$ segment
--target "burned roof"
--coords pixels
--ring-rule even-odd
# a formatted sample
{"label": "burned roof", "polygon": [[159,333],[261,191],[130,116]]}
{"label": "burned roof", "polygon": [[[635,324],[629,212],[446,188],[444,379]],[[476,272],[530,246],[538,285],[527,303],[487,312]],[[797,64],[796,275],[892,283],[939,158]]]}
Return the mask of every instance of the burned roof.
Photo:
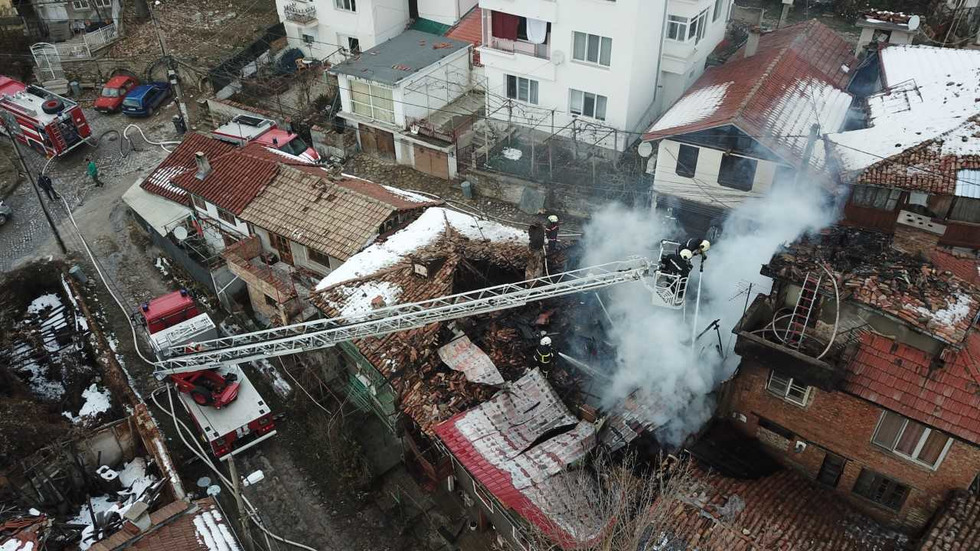
{"label": "burned roof", "polygon": [[970,551],[980,548],[980,495],[961,490],[953,493],[920,542],[919,551]]}
{"label": "burned roof", "polygon": [[124,528],[115,534],[92,545],[89,551],[112,551],[118,549],[132,549],[146,551],[213,551],[217,549],[231,551],[237,551],[241,548],[231,526],[226,520],[214,499],[209,497],[190,503],[183,501],[176,501],[150,514],[150,527],[142,532],[137,529],[133,533]]}
{"label": "burned roof", "polygon": [[980,444],[980,397],[977,393],[979,383],[974,375],[980,366],[980,334],[971,330],[962,350],[955,352],[942,364],[935,363],[932,355],[883,336],[870,334],[863,336],[857,353],[849,365],[844,377],[843,390],[910,418],[976,444]]}
{"label": "burned roof", "polygon": [[[746,58],[739,53],[726,64],[708,69],[674,105],[648,130],[642,139],[655,140],[730,125],[735,126],[774,151],[788,163],[797,163],[802,156],[811,125],[818,122],[823,132],[836,131],[842,126],[851,103],[851,96],[844,91],[849,79],[847,67],[857,67],[851,46],[832,30],[815,19],[778,30],[761,37],[756,54]],[[813,164],[818,168],[823,165],[823,147],[814,149]]]}
{"label": "burned roof", "polygon": [[[778,278],[802,284],[807,273],[822,274],[821,265],[826,265],[835,277],[842,300],[849,300],[897,318],[914,329],[944,342],[954,344],[962,342],[980,306],[980,293],[976,286],[961,279],[950,271],[938,268],[929,260],[892,248],[892,235],[841,226],[833,226],[812,237],[805,237],[773,257],[764,271]],[[825,277],[820,285],[833,297],[833,284]]]}
{"label": "burned roof", "polygon": [[173,184],[174,178],[187,172],[192,172],[196,170],[195,156],[196,152],[202,152],[211,159],[219,157],[234,150],[235,146],[226,142],[221,141],[196,132],[186,134],[184,140],[141,182],[141,187],[149,192],[182,204],[189,205],[189,201],[185,190]]}
{"label": "burned roof", "polygon": [[487,401],[437,426],[435,432],[459,463],[507,508],[527,519],[565,550],[590,544],[601,536],[610,519],[604,519],[593,505],[599,501],[597,488],[592,475],[568,468],[585,456],[597,445],[595,425],[572,416],[542,373],[535,368]]}
{"label": "burned roof", "polygon": [[390,85],[394,85],[427,67],[460,50],[471,46],[468,42],[414,30],[408,30],[344,62],[333,66],[331,72]]}
{"label": "burned roof", "polygon": [[884,527],[850,507],[830,490],[822,488],[792,470],[783,470],[767,477],[751,480],[729,478],[694,466],[691,471],[692,483],[679,489],[677,495],[661,496],[653,507],[667,517],[653,527],[646,548],[663,550],[704,549],[735,551],[754,551],[758,549],[824,549],[838,551],[897,551],[909,549],[907,537]]}
{"label": "burned roof", "polygon": [[383,223],[399,211],[423,208],[434,203],[409,200],[373,182],[349,179],[334,180],[321,167],[301,167],[280,165],[277,173],[268,184],[241,212],[242,219],[315,250],[343,261],[361,249],[378,234]]}

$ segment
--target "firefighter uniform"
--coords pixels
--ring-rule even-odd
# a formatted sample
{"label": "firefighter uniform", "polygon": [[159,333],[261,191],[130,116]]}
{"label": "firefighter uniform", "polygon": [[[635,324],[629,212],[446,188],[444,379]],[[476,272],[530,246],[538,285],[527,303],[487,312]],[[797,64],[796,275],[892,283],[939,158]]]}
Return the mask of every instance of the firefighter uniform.
{"label": "firefighter uniform", "polygon": [[551,341],[550,337],[543,337],[536,348],[534,355],[535,363],[543,369],[550,367],[554,359],[554,353],[551,345]]}

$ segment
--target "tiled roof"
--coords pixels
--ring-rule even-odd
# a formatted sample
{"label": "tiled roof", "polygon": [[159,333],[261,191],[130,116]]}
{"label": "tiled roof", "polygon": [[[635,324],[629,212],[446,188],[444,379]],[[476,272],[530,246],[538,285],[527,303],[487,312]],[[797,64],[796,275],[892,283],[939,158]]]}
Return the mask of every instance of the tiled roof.
{"label": "tiled roof", "polygon": [[264,189],[241,212],[241,219],[343,261],[361,249],[379,232],[380,226],[400,209],[421,208],[422,204],[411,202],[388,191],[378,184],[361,180],[335,182],[328,179],[328,173],[313,167],[318,173],[280,164],[278,173]]}
{"label": "tiled roof", "polygon": [[[841,66],[856,67],[851,45],[826,26],[814,19],[773,32],[761,37],[756,54],[745,59],[741,49],[727,64],[707,69],[682,98],[659,119],[644,136],[644,140],[654,140],[729,125],[734,125],[777,153],[788,163],[794,163],[801,159],[811,125],[818,122],[823,132],[834,132],[842,126],[851,102],[851,96],[844,91],[850,76]],[[823,147],[814,150],[813,164],[820,167],[823,160]],[[707,108],[703,96],[705,90],[712,91],[712,100]]]}
{"label": "tiled roof", "polygon": [[449,31],[445,33],[445,36],[459,40],[469,42],[474,45],[473,62],[476,65],[480,65],[480,53],[475,49],[482,45],[482,15],[481,8],[477,5],[464,15]]}
{"label": "tiled roof", "polygon": [[973,494],[963,491],[958,491],[952,495],[940,514],[936,517],[928,531],[921,540],[919,551],[973,551],[980,548],[980,495]]}
{"label": "tiled roof", "polygon": [[857,354],[852,361],[845,376],[844,390],[913,419],[979,445],[980,443],[980,334],[971,330],[962,350],[953,353],[942,367],[932,366],[932,357],[924,352],[880,335],[864,335]]}
{"label": "tiled roof", "polygon": [[201,181],[196,176],[196,170],[188,171],[175,177],[172,182],[181,188],[239,216],[244,209],[274,177],[277,171],[277,162],[259,158],[239,150],[230,152],[215,158],[208,157],[212,171]]}
{"label": "tiled roof", "polygon": [[142,188],[149,192],[183,204],[189,204],[186,192],[172,183],[173,178],[187,172],[192,172],[196,171],[195,152],[203,152],[211,159],[217,158],[235,149],[234,145],[194,132],[186,135],[184,139],[157,167],[141,184]]}
{"label": "tiled roof", "polygon": [[960,255],[947,250],[937,249],[932,252],[931,259],[933,263],[939,270],[948,271],[965,281],[974,285],[980,284],[980,260],[974,255]]}
{"label": "tiled roof", "polygon": [[229,524],[223,517],[213,498],[208,497],[189,504],[183,501],[176,501],[150,514],[151,527],[145,532],[132,534],[124,528],[112,536],[92,545],[89,551],[110,551],[118,549],[132,549],[146,551],[212,551],[219,549],[230,551],[237,551],[241,549]]}
{"label": "tiled roof", "polygon": [[889,530],[851,508],[830,490],[824,489],[792,470],[783,470],[767,477],[754,480],[733,479],[692,467],[693,482],[689,488],[680,488],[679,495],[660,497],[654,506],[654,511],[663,511],[666,517],[654,525],[646,549],[674,550],[687,549],[738,551],[754,551],[764,549],[826,551],[898,551],[908,548],[907,537]]}
{"label": "tiled roof", "polygon": [[[781,279],[802,283],[808,272],[823,274],[820,265],[825,263],[835,276],[842,300],[853,301],[898,318],[910,327],[945,342],[955,344],[963,340],[980,306],[980,288],[919,257],[891,248],[892,235],[838,226],[833,226],[822,231],[819,235],[803,238],[772,258],[766,269]],[[832,297],[835,289],[829,278],[823,277],[823,290]]]}
{"label": "tiled roof", "polygon": [[[434,432],[459,463],[505,506],[534,524],[563,548],[568,549],[584,546],[599,538],[609,520],[601,517],[598,509],[589,505],[598,502],[598,493],[591,476],[579,470],[567,471],[569,465],[585,456],[596,444],[594,424],[573,417],[540,371],[535,368],[488,401],[437,426]],[[565,433],[540,441],[544,434],[562,427],[573,427]]]}

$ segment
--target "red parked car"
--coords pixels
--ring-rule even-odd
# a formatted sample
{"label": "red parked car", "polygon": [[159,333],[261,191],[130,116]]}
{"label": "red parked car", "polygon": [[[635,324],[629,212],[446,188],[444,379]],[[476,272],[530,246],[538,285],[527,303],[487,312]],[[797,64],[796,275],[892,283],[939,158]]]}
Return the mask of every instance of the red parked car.
{"label": "red parked car", "polygon": [[130,90],[140,83],[135,77],[124,75],[118,75],[113,77],[104,85],[98,98],[94,103],[94,108],[99,111],[105,113],[111,113],[120,111],[124,98]]}

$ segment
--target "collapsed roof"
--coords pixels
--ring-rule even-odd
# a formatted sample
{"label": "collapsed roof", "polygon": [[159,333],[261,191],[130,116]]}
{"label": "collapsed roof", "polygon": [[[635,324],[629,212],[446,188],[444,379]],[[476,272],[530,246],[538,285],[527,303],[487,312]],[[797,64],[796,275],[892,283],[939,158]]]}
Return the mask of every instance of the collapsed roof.
{"label": "collapsed roof", "polygon": [[[911,327],[946,343],[955,344],[962,342],[980,306],[980,289],[945,269],[939,269],[931,262],[890,247],[892,237],[886,234],[838,226],[834,226],[824,230],[817,236],[803,238],[772,258],[767,268],[775,277],[802,284],[808,272],[822,273],[821,264],[827,265],[837,281],[842,300],[850,300],[898,318]],[[827,293],[834,293],[833,284],[825,277],[822,285]]]}

